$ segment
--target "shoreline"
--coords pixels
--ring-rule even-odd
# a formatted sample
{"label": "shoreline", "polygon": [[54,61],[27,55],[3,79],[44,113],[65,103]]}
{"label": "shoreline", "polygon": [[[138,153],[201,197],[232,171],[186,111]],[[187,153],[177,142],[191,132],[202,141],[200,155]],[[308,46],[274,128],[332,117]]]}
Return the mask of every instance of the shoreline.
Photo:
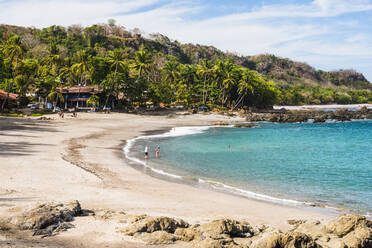
{"label": "shoreline", "polygon": [[[163,170],[154,168],[145,161],[140,159],[139,157],[129,156],[132,145],[138,140],[150,139],[156,137],[168,137],[168,138],[177,136],[190,135],[200,133],[217,126],[210,125],[211,126],[178,126],[162,130],[158,130],[148,131],[143,135],[138,136],[132,139],[126,141],[123,145],[123,155],[128,161],[129,165],[141,172],[156,178],[170,182],[183,184],[198,188],[199,187],[206,189],[249,199],[256,201],[268,203],[283,206],[293,207],[328,214],[334,216],[344,213],[351,213],[353,209],[348,209],[343,207],[331,204],[325,204],[303,201],[299,201],[288,198],[277,198],[277,197],[259,193],[245,189],[243,189],[217,181],[213,181],[212,179],[202,178],[196,175],[191,177],[172,174]],[[176,131],[177,128],[196,129],[200,130],[200,132],[193,132],[175,135],[171,135],[171,130]],[[372,217],[370,215],[366,214],[364,214],[368,218]],[[227,126],[218,126],[219,127],[229,127]],[[355,122],[360,120],[351,120]]]}
{"label": "shoreline", "polygon": [[283,108],[287,110],[294,110],[292,111],[301,110],[319,110],[317,111],[332,109],[337,109],[335,110],[341,109],[358,110],[362,108],[362,107],[366,107],[368,109],[372,109],[372,104],[371,104],[365,103],[367,104],[335,104],[315,105],[301,105],[297,106],[285,105],[279,106],[281,105],[274,105],[272,109],[279,110]]}
{"label": "shoreline", "polygon": [[[313,209],[302,209],[254,200],[183,184],[165,181],[145,174],[131,167],[124,159],[122,150],[124,142],[154,130],[163,130],[178,126],[192,126],[209,125],[216,121],[246,121],[242,118],[223,116],[213,114],[179,115],[173,118],[158,116],[143,116],[112,113],[108,115],[95,113],[81,113],[77,119],[72,118],[58,119],[54,121],[42,121],[35,118],[23,119],[0,117],[0,135],[2,139],[0,144],[5,152],[0,152],[0,194],[0,219],[18,215],[26,209],[39,203],[79,200],[84,208],[95,210],[122,211],[132,214],[145,214],[153,216],[165,216],[181,218],[193,224],[200,223],[220,218],[231,218],[241,220],[247,220],[254,225],[263,224],[289,231],[291,227],[286,221],[290,219],[315,219],[328,222],[336,216],[317,212]],[[123,236],[115,231],[115,225],[108,220],[104,222],[92,217],[85,220],[78,218],[74,223],[76,227],[53,237],[48,238],[48,242],[61,242],[65,244],[87,243],[78,247],[90,247],[96,245],[107,245],[107,247],[118,247],[127,244],[129,248],[141,246],[123,242]]]}

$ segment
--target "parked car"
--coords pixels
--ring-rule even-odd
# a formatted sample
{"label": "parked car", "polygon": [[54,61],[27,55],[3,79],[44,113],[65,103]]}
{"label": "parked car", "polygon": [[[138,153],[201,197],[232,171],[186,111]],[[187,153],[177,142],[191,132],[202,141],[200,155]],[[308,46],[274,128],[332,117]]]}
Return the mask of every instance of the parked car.
{"label": "parked car", "polygon": [[200,105],[199,108],[199,110],[206,112],[210,111],[209,110],[209,107],[205,105]]}
{"label": "parked car", "polygon": [[39,104],[35,103],[30,103],[26,106],[32,110],[40,109],[39,108]]}

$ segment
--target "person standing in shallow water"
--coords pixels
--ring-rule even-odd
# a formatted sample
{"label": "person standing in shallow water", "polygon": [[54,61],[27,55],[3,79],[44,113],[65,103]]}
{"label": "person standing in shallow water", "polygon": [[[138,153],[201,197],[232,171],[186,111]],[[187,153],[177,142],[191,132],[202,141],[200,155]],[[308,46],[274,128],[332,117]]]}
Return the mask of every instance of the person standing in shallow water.
{"label": "person standing in shallow water", "polygon": [[156,157],[157,158],[159,158],[160,152],[160,146],[157,146],[156,151],[155,149]]}
{"label": "person standing in shallow water", "polygon": [[145,149],[145,159],[148,159],[148,146],[146,146]]}

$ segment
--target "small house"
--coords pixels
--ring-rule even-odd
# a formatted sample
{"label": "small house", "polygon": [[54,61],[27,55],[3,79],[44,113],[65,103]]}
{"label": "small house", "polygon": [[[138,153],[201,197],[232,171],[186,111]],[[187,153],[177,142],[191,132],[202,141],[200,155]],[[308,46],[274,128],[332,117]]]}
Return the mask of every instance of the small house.
{"label": "small house", "polygon": [[99,94],[103,91],[96,86],[74,86],[70,87],[66,87],[61,89],[61,93],[62,93],[64,99],[64,103],[63,104],[65,109],[71,108],[75,108],[82,110],[86,109],[90,109],[90,106],[87,105],[87,100],[93,95],[101,95]]}
{"label": "small house", "polygon": [[8,101],[8,105],[10,102],[10,104],[14,104],[14,106],[17,102],[17,99],[18,95],[13,93],[9,93],[9,97],[8,94],[8,92],[1,90],[0,91],[0,107],[1,107],[4,101]]}

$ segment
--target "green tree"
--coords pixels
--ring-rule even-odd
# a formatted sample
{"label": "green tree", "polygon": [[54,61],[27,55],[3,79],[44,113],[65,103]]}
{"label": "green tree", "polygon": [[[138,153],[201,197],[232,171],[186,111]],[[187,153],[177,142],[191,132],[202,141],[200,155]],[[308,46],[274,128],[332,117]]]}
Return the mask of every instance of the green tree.
{"label": "green tree", "polygon": [[116,49],[109,53],[108,61],[112,69],[114,70],[114,74],[109,76],[106,80],[105,83],[106,89],[108,89],[108,95],[107,95],[104,107],[106,108],[109,98],[109,97],[113,92],[114,91],[118,92],[118,86],[120,83],[119,77],[117,77],[118,75],[118,71],[121,75],[120,76],[121,80],[126,80],[129,76],[129,66],[124,60],[126,57],[124,50],[120,49]]}
{"label": "green tree", "polygon": [[81,85],[86,85],[86,82],[88,77],[87,73],[89,72],[89,61],[90,57],[86,51],[84,50],[80,50],[82,51],[78,51],[76,55],[77,63],[73,64],[71,68],[71,69],[79,79],[78,84]]}
{"label": "green tree", "polygon": [[141,50],[140,50],[135,53],[134,60],[132,64],[132,67],[136,70],[137,74],[138,75],[137,80],[141,77],[145,75],[144,74],[148,72],[149,69],[153,62],[153,56],[151,53],[144,49],[143,49]]}
{"label": "green tree", "polygon": [[198,68],[197,75],[198,75],[202,78],[203,82],[202,96],[202,100],[203,104],[206,104],[208,97],[208,90],[210,83],[210,79],[212,78],[213,72],[213,64],[210,60],[204,59],[199,63]]}
{"label": "green tree", "polygon": [[13,70],[13,79],[7,90],[7,95],[5,99],[2,104],[2,110],[4,109],[6,101],[7,101],[9,97],[10,91],[12,91],[13,85],[14,84],[17,73],[18,65],[19,61],[23,56],[25,52],[25,49],[22,44],[21,41],[20,37],[16,35],[10,37],[7,41],[0,45],[0,51],[6,56],[10,59],[12,68]]}

